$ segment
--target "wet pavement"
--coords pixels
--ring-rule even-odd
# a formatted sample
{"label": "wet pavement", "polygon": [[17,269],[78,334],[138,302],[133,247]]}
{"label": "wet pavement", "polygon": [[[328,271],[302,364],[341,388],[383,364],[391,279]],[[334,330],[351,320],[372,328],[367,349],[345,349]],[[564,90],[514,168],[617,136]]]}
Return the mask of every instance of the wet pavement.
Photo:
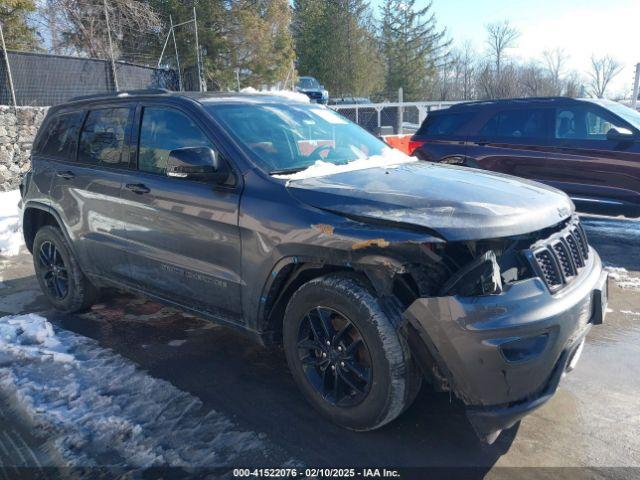
{"label": "wet pavement", "polygon": [[[447,394],[437,394],[424,387],[415,404],[396,421],[375,432],[355,433],[338,428],[319,418],[295,387],[281,350],[260,348],[236,332],[133,296],[113,293],[87,313],[80,315],[62,315],[51,310],[39,291],[28,254],[0,260],[0,315],[39,311],[57,326],[93,338],[155,376],[200,399],[206,408],[222,412],[244,429],[268,434],[270,440],[293,457],[310,466],[474,466],[491,477],[516,477],[514,470],[489,469],[495,466],[524,467],[590,467],[595,478],[637,478],[640,470],[610,469],[605,467],[640,467],[640,290],[612,285],[608,315],[605,325],[593,327],[577,369],[565,377],[558,392],[551,401],[509,431],[505,431],[492,446],[479,443],[466,419],[461,404]],[[584,221],[592,244],[598,249],[607,265],[625,268],[631,277],[640,277],[640,223],[613,219],[590,218]],[[39,438],[5,417],[0,417],[0,429],[23,433],[24,446],[39,456]],[[0,447],[0,465],[5,465],[2,451]]]}

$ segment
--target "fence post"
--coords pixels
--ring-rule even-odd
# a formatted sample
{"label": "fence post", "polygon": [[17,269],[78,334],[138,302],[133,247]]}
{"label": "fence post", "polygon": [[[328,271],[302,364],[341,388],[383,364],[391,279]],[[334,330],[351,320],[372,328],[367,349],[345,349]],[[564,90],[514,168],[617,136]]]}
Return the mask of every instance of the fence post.
{"label": "fence post", "polygon": [[8,53],[6,48],[5,41],[3,33],[2,22],[0,22],[0,37],[2,45],[2,49],[5,60],[10,90],[14,107],[14,109],[17,109],[17,105],[13,81],[8,57]]}
{"label": "fence post", "polygon": [[638,98],[640,86],[640,64],[639,62],[636,66],[634,85],[633,91],[632,102],[632,109],[636,109]]}
{"label": "fence post", "polygon": [[170,22],[171,34],[173,39],[174,47],[176,55],[176,64],[178,72],[178,90],[180,91],[184,90],[182,88],[181,71],[178,51],[176,39],[175,35],[175,31],[172,19],[172,17],[170,14]]}
{"label": "fence post", "polygon": [[198,78],[198,87],[199,87],[198,91],[202,92],[202,79],[201,72],[200,57],[200,53],[198,35],[198,31],[196,11],[196,7],[194,5],[193,10],[193,14],[195,33],[195,38],[196,58]]}
{"label": "fence post", "polygon": [[398,127],[397,131],[399,135],[403,135],[403,89],[401,86],[398,90],[398,100],[399,104],[398,111]]}
{"label": "fence post", "polygon": [[110,29],[110,25],[108,12],[106,0],[103,0],[103,4],[107,30],[109,47],[110,50],[111,64],[113,80],[116,92],[119,91],[118,81],[117,78],[115,62],[114,58],[112,41]]}

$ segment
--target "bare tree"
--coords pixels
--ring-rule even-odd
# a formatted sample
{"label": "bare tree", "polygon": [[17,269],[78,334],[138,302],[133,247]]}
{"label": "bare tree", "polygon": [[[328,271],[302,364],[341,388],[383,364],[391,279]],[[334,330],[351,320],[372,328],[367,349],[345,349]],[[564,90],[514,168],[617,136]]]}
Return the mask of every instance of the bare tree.
{"label": "bare tree", "polygon": [[[91,0],[48,0],[47,9],[43,10],[43,16],[48,16],[47,20],[50,26],[55,25],[55,31],[51,33],[54,40],[53,48],[56,52],[63,50],[69,53],[84,54],[94,58],[105,58],[109,56],[109,49],[104,5],[101,1]],[[159,32],[161,25],[160,18],[148,3],[136,0],[107,0],[106,4],[116,56],[120,54],[119,47],[126,38],[129,42],[132,37],[139,36],[147,32]]]}
{"label": "bare tree", "polygon": [[462,49],[459,54],[459,58],[461,73],[461,99],[466,100],[473,99],[475,92],[473,80],[477,69],[476,60],[477,55],[470,41],[466,41],[463,45]]}
{"label": "bare tree", "polygon": [[592,56],[591,59],[592,68],[589,74],[590,82],[589,80],[590,93],[597,98],[603,98],[610,83],[621,71],[623,67],[621,63],[608,55],[601,57]]}
{"label": "bare tree", "polygon": [[563,83],[562,78],[566,61],[568,57],[562,48],[557,48],[553,50],[547,50],[543,52],[543,56],[546,68],[549,75],[552,87],[552,95],[561,95],[563,90]]}
{"label": "bare tree", "polygon": [[515,86],[512,81],[515,79],[513,69],[505,69],[505,60],[507,50],[514,47],[516,41],[520,34],[519,31],[511,26],[508,21],[504,21],[486,25],[487,35],[487,44],[489,48],[489,54],[494,63],[494,75],[493,84],[491,88],[493,98],[511,96]]}
{"label": "bare tree", "polygon": [[502,72],[502,68],[506,51],[507,50],[514,47],[516,41],[520,35],[520,32],[509,24],[509,22],[505,20],[506,21],[493,23],[486,25],[487,35],[487,42],[490,51],[490,55],[494,58],[496,75],[499,79]]}

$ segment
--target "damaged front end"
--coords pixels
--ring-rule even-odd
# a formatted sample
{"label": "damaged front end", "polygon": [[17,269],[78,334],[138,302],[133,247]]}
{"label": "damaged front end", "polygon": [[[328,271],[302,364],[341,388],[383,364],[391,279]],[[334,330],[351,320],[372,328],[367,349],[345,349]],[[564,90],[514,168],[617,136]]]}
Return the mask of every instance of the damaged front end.
{"label": "damaged front end", "polygon": [[[589,247],[577,218],[571,218],[558,225],[529,235],[474,242],[443,243],[421,246],[422,261],[405,263],[386,287],[404,304],[403,329],[416,360],[437,390],[453,392],[466,406],[469,419],[482,440],[492,443],[503,429],[510,427],[525,415],[546,402],[554,393],[563,374],[575,364],[586,334],[593,324],[602,323],[607,302],[607,278],[596,252]],[[372,278],[374,285],[381,284]]]}

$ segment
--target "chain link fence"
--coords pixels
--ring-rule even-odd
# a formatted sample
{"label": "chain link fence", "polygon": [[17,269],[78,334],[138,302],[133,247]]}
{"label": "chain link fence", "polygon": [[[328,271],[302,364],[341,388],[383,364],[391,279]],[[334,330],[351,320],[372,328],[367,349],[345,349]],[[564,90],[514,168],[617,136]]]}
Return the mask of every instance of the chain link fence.
{"label": "chain link fence", "polygon": [[[5,59],[5,52],[0,51],[0,105],[13,105],[11,90],[13,84],[16,106],[52,106],[66,101],[75,96],[88,95],[115,91],[114,73],[110,61],[99,59],[83,58],[36,53],[7,51]],[[119,90],[128,90],[154,88],[178,89],[178,80],[176,71],[172,69],[156,68],[123,62],[115,62],[115,72]],[[12,83],[7,68],[8,59]]]}

